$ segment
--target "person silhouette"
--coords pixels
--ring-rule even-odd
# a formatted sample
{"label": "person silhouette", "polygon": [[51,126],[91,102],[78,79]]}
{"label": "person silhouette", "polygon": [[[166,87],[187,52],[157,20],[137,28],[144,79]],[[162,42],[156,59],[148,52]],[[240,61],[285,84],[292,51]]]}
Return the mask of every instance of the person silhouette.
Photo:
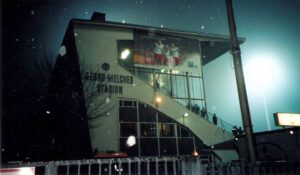
{"label": "person silhouette", "polygon": [[213,122],[213,124],[217,125],[217,118],[216,114],[213,114],[212,118]]}
{"label": "person silhouette", "polygon": [[201,116],[204,118],[206,118],[207,112],[208,111],[204,108],[202,108],[201,111]]}

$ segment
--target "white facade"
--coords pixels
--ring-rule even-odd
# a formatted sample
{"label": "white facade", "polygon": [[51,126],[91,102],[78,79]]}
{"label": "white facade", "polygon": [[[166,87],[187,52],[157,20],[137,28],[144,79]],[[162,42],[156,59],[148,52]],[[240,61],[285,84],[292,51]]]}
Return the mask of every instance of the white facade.
{"label": "white facade", "polygon": [[[153,35],[153,28],[149,28],[136,26],[128,26],[120,24],[77,20],[73,20],[69,36],[74,36],[75,43],[68,43],[75,46],[75,52],[79,58],[71,58],[78,62],[81,75],[81,80],[88,120],[90,138],[92,147],[97,152],[125,152],[123,142],[127,135],[123,133],[122,127],[126,127],[132,124],[135,128],[135,133],[137,140],[137,151],[136,155],[143,156],[143,147],[142,140],[151,140],[155,143],[153,146],[158,148],[157,155],[162,155],[168,150],[162,150],[163,144],[168,139],[174,140],[174,149],[172,155],[178,155],[182,150],[181,145],[185,143],[179,140],[191,139],[193,143],[193,148],[190,153],[194,150],[201,151],[195,140],[200,140],[203,145],[209,146],[232,139],[232,135],[228,132],[212,123],[200,115],[199,111],[195,112],[191,105],[198,103],[201,108],[205,108],[205,98],[203,80],[201,70],[203,60],[201,60],[201,42],[207,42],[208,38],[213,41],[225,39],[210,36],[172,31],[170,32],[157,30]],[[141,66],[143,70],[150,70],[145,75],[149,78],[148,82],[140,78],[142,74],[139,74],[139,66],[130,61],[130,66],[121,58],[120,41],[128,41],[134,43],[136,39],[134,33],[141,33],[146,36],[153,37],[157,36],[163,39],[167,36],[173,41],[182,39],[199,45],[198,53],[188,54],[181,56],[186,58],[182,59],[180,65],[172,67],[161,65],[156,68],[154,67],[158,65]],[[130,122],[122,120],[121,112],[122,104],[128,101],[133,102],[137,117],[137,121]],[[141,106],[156,111],[154,117],[156,118],[154,122],[142,122]],[[137,52],[136,47],[132,46],[129,50],[129,59],[136,59],[133,55]],[[161,133],[165,127],[170,128],[172,134],[166,137]],[[167,81],[172,83],[165,87],[171,91],[164,91],[165,81],[162,76],[167,77]],[[150,125],[153,130],[151,137],[145,134]],[[166,117],[169,122],[160,122],[160,115]],[[181,80],[184,84],[185,90],[180,90],[180,84]],[[182,136],[182,132],[187,128],[188,136]],[[155,97],[160,97],[162,102],[155,102]],[[182,99],[179,92],[185,92],[185,96]],[[157,80],[161,80],[158,88],[156,84]],[[193,80],[194,72],[199,74]],[[66,47],[66,53],[68,54],[70,48]],[[184,113],[188,113],[188,117],[184,117]],[[190,72],[189,68],[196,70]],[[197,81],[200,85],[194,85]],[[199,98],[194,94],[200,94]],[[182,103],[186,101],[188,105]],[[63,56],[58,59],[64,59]],[[188,61],[190,57],[192,61]]]}

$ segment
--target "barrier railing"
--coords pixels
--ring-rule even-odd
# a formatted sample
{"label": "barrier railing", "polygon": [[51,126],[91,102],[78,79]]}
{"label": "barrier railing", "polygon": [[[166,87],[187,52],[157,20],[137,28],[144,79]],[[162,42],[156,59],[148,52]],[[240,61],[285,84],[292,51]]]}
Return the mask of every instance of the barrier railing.
{"label": "barrier railing", "polygon": [[[133,158],[105,159],[80,160],[62,161],[41,162],[23,163],[7,166],[6,165],[5,169],[9,168],[34,167],[34,175],[203,175],[254,175],[284,175],[288,174],[295,175],[300,174],[300,162],[283,161],[261,162],[257,162],[253,164],[250,164],[246,162],[238,161],[219,163],[215,164],[212,160],[212,156],[207,156],[193,157],[187,156],[189,157],[155,157]],[[10,171],[2,171],[6,173]],[[4,175],[10,175],[9,173]]]}
{"label": "barrier railing", "polygon": [[35,167],[35,175],[182,175],[187,175],[200,174],[204,173],[211,172],[211,162],[212,158],[209,156],[192,157],[188,156],[186,157],[152,157],[130,158],[106,159],[77,160],[61,161],[41,162],[21,163],[13,165],[8,166],[5,168],[31,167]]}

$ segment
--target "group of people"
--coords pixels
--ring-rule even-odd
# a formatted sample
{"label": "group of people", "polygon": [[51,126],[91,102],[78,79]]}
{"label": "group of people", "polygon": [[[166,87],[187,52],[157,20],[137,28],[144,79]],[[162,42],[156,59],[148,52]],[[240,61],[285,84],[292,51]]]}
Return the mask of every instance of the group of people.
{"label": "group of people", "polygon": [[159,41],[155,43],[154,51],[154,60],[153,64],[158,65],[166,65],[171,67],[174,66],[178,65],[180,61],[179,58],[179,48],[173,43],[170,44],[172,45],[164,45],[162,42],[162,40],[157,40]]}
{"label": "group of people", "polygon": [[[190,109],[197,114],[199,114],[204,118],[208,120],[208,116],[207,113],[208,115],[206,108],[202,108],[200,111],[200,108],[198,104],[189,104],[188,102],[187,107],[188,108]],[[212,114],[212,123],[216,125],[218,124],[218,116],[217,118],[216,114]]]}
{"label": "group of people", "polygon": [[232,133],[235,137],[239,135],[243,135],[244,133],[244,132],[241,127],[233,126],[232,131]]}

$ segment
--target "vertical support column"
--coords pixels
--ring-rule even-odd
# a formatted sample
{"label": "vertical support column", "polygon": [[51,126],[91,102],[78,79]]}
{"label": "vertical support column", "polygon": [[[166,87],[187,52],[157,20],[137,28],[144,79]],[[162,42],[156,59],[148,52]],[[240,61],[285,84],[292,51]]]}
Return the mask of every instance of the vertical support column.
{"label": "vertical support column", "polygon": [[188,72],[186,72],[186,77],[185,75],[186,79],[187,87],[188,103],[188,107],[191,111],[192,110],[191,99],[190,94],[190,90],[189,79]]}
{"label": "vertical support column", "polygon": [[170,96],[173,97],[173,74],[171,69],[170,72]]}
{"label": "vertical support column", "polygon": [[232,0],[226,0],[227,11],[229,28],[230,32],[231,40],[231,52],[233,56],[234,66],[237,84],[239,99],[242,117],[243,124],[245,131],[245,135],[246,137],[249,160],[252,164],[256,162],[255,140],[253,134],[252,124],[251,119],[246,89],[244,78],[242,65],[241,54],[238,39],[237,40],[236,27],[234,17],[232,4]]}
{"label": "vertical support column", "polygon": [[201,109],[203,108],[207,109],[206,98],[205,86],[204,82],[203,69],[203,57],[202,53],[201,42],[199,42],[200,55],[201,55],[200,63],[201,67],[200,65],[201,70],[200,81],[201,85],[200,83],[201,89],[201,93],[203,93],[203,97],[204,105],[203,107],[203,101],[202,104]]}

